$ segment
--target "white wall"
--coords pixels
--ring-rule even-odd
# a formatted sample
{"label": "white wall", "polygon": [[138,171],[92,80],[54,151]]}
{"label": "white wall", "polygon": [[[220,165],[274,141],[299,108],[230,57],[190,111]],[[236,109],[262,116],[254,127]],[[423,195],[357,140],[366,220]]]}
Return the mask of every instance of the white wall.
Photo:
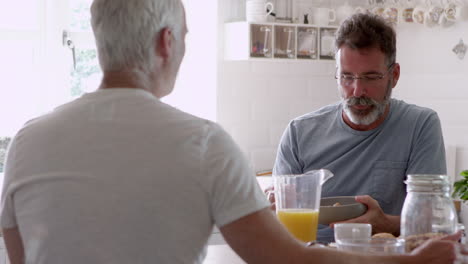
{"label": "white wall", "polygon": [[[338,95],[334,77],[334,62],[330,61],[305,62],[301,61],[228,61],[220,60],[219,65],[217,120],[233,137],[243,150],[256,171],[272,168],[279,140],[289,120],[299,115],[315,110],[320,107],[338,100]],[[394,91],[394,97],[413,103],[432,108],[438,112],[441,119],[446,144],[457,144],[457,155],[456,172],[468,168],[468,53],[464,60],[459,60],[451,50],[462,37],[468,43],[468,22],[464,22],[448,29],[430,29],[417,25],[398,26],[398,60],[401,64],[402,72],[400,82]],[[220,40],[224,34],[220,26]],[[220,4],[220,11],[224,7]]]}
{"label": "white wall", "polygon": [[[186,10],[186,20],[188,28],[188,33],[186,37],[186,53],[181,65],[177,80],[173,92],[161,100],[191,114],[204,118],[212,120],[216,120],[216,87],[217,55],[215,51],[217,48],[217,0],[205,0],[202,7],[199,1],[187,0],[183,0],[184,6]],[[203,67],[199,67],[202,63]]]}

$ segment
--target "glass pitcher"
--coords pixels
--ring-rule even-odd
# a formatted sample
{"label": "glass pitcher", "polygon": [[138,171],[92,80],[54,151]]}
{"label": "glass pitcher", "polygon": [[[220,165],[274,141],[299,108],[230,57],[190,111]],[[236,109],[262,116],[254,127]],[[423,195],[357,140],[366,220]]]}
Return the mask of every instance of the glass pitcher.
{"label": "glass pitcher", "polygon": [[288,230],[292,234],[298,239],[304,242],[308,242],[316,240],[321,194],[321,185],[334,175],[330,171],[322,169],[310,171],[299,175],[273,175],[273,181],[276,204],[276,212],[279,220]]}

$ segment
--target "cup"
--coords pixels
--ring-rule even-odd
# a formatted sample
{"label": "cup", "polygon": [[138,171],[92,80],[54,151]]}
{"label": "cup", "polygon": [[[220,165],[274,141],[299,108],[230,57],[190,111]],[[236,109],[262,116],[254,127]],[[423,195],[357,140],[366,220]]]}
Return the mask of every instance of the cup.
{"label": "cup", "polygon": [[446,14],[442,14],[439,20],[439,25],[444,28],[449,27],[455,24],[455,21],[454,20],[450,20],[444,15]]}
{"label": "cup", "polygon": [[428,27],[434,27],[438,25],[439,25],[439,20],[440,20],[443,13],[444,13],[444,9],[442,7],[438,6],[432,6],[428,8],[429,9],[425,12],[424,21],[424,25]]}
{"label": "cup", "polygon": [[344,239],[362,239],[362,240],[371,238],[371,234],[372,228],[370,224],[360,223],[342,223],[338,224],[334,224],[334,232],[335,242],[338,243],[338,242],[343,240]]}
{"label": "cup", "polygon": [[267,22],[267,19],[269,15],[273,12],[274,6],[271,2],[266,2],[266,0],[248,0],[246,3],[246,20],[249,22]]}
{"label": "cup", "polygon": [[400,21],[402,22],[409,23],[414,23],[413,16],[414,7],[404,7],[400,12]]}
{"label": "cup", "polygon": [[315,24],[319,25],[320,26],[328,26],[331,22],[335,22],[336,20],[336,14],[334,9],[319,7],[321,8],[316,8],[315,17]]}
{"label": "cup", "polygon": [[385,20],[389,23],[394,24],[398,24],[399,10],[396,6],[390,6],[385,8],[382,15]]}
{"label": "cup", "polygon": [[344,239],[337,242],[337,246],[338,250],[343,251],[348,251],[356,253],[360,253],[368,255],[397,255],[405,253],[405,243],[403,239],[393,238],[371,238],[369,239]]}
{"label": "cup", "polygon": [[316,240],[321,194],[321,187],[324,182],[334,175],[327,170],[313,170],[304,174],[296,175],[273,175],[273,182],[276,205],[276,212],[279,220],[294,237],[303,242],[308,242]]}
{"label": "cup", "polygon": [[383,17],[385,9],[383,6],[376,6],[378,7],[374,7],[371,12],[376,15],[382,17]]}
{"label": "cup", "polygon": [[412,14],[413,20],[415,23],[424,24],[425,14],[426,10],[425,8],[421,6],[416,6],[418,7],[415,7]]}
{"label": "cup", "polygon": [[457,21],[460,15],[460,9],[457,5],[453,3],[449,3],[445,8],[444,10],[444,14],[445,18],[449,21]]}
{"label": "cup", "polygon": [[468,19],[468,5],[459,5],[455,3],[451,2],[450,2],[445,6],[444,11],[444,15],[447,21],[455,22],[458,21],[463,21]]}

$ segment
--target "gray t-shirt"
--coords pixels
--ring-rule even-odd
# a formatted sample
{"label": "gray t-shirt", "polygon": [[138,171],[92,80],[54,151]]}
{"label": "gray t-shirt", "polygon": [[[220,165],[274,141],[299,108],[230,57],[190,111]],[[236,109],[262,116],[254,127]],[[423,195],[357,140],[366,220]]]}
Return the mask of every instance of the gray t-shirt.
{"label": "gray t-shirt", "polygon": [[324,107],[316,111],[297,118],[291,121],[283,135],[278,151],[273,174],[299,174],[310,170],[324,168],[329,170],[335,175],[322,188],[322,197],[339,196],[369,195],[377,200],[385,213],[399,215],[406,195],[406,190],[404,182],[407,174],[446,174],[445,151],[440,121],[436,112],[430,109],[406,103],[400,100],[391,99],[389,115],[379,127],[369,131],[358,131],[351,128],[342,120],[342,105],[338,103]]}

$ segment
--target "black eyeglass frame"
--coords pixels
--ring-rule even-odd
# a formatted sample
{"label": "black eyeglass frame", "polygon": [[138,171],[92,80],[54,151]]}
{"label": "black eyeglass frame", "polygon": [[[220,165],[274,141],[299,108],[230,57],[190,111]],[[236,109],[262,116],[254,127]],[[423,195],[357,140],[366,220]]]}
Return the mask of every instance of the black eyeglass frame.
{"label": "black eyeglass frame", "polygon": [[344,86],[348,86],[352,84],[355,80],[361,80],[365,82],[370,82],[382,80],[393,68],[396,64],[397,63],[393,63],[389,66],[388,67],[386,73],[380,74],[375,73],[363,75],[362,76],[350,74],[342,74],[338,76],[336,72],[334,76],[338,83]]}

